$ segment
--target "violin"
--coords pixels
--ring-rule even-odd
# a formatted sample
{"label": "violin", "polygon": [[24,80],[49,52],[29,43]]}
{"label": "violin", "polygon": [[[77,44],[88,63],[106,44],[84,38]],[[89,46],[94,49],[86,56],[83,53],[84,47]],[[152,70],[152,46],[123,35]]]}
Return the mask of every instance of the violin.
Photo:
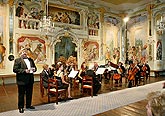
{"label": "violin", "polygon": [[138,72],[138,69],[135,65],[133,69],[128,71],[128,80],[133,80],[134,79],[137,72]]}

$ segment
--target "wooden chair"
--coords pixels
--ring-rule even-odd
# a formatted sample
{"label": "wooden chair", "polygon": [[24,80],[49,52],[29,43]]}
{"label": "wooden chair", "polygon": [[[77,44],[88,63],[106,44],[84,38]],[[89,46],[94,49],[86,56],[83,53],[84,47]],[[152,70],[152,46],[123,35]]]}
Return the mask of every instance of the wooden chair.
{"label": "wooden chair", "polygon": [[83,77],[82,82],[82,94],[84,95],[86,93],[85,90],[90,90],[91,94],[90,92],[91,97],[93,97],[93,78],[89,76],[87,76],[87,75]]}
{"label": "wooden chair", "polygon": [[63,99],[66,100],[67,98],[67,89],[58,89],[58,83],[56,79],[50,79],[52,78],[48,79],[48,101],[50,104],[50,98],[53,96],[57,97],[56,98],[56,104],[58,104],[58,96],[60,95],[64,95],[65,98]]}
{"label": "wooden chair", "polygon": [[43,79],[41,73],[40,74],[40,93],[42,98],[44,95],[44,91],[45,89],[43,85]]}

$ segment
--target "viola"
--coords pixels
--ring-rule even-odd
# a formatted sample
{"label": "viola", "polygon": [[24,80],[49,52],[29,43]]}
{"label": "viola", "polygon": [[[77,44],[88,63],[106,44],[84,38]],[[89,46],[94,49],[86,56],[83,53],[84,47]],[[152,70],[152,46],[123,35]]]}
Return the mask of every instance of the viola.
{"label": "viola", "polygon": [[117,73],[116,72],[113,76],[113,79],[118,80],[121,78],[121,75]]}
{"label": "viola", "polygon": [[137,72],[138,72],[138,69],[135,65],[133,69],[128,71],[128,80],[133,80],[134,79]]}

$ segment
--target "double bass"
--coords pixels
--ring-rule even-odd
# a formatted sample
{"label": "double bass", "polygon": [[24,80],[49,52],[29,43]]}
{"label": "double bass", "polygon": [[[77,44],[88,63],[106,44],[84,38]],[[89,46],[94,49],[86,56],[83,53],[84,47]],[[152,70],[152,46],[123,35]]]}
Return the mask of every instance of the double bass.
{"label": "double bass", "polygon": [[139,69],[135,66],[134,65],[133,69],[128,71],[128,80],[132,80],[136,77],[135,76]]}

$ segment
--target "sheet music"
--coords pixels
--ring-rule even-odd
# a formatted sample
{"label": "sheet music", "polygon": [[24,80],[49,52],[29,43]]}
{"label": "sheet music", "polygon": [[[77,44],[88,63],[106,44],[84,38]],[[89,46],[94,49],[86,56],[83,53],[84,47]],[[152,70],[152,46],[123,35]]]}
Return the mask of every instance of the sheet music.
{"label": "sheet music", "polygon": [[78,73],[78,71],[72,70],[68,76],[68,77],[73,78],[75,78]]}
{"label": "sheet music", "polygon": [[111,67],[107,67],[105,68],[109,70],[107,71],[111,71]]}
{"label": "sheet music", "polygon": [[112,69],[110,70],[115,70],[117,69],[113,67],[109,67]]}
{"label": "sheet music", "polygon": [[106,68],[98,68],[96,72],[96,76],[98,74],[103,74]]}

